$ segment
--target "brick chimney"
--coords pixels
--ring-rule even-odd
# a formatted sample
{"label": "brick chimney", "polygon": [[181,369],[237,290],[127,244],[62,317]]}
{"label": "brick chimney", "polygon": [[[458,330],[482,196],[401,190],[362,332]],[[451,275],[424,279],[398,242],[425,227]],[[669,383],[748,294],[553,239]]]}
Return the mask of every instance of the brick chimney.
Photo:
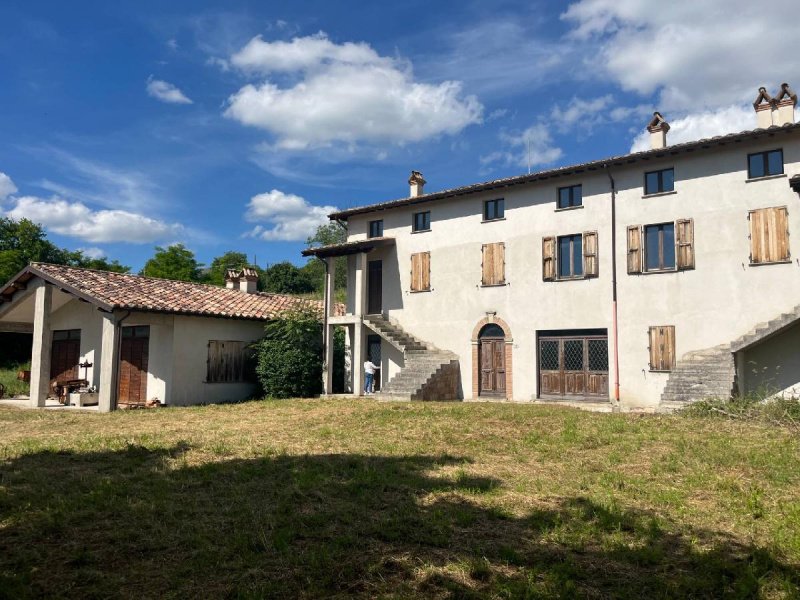
{"label": "brick chimney", "polygon": [[650,134],[650,141],[651,149],[660,149],[666,147],[667,143],[667,137],[666,135],[670,128],[669,124],[664,119],[662,115],[658,112],[654,112],[654,116],[647,126],[647,129]]}
{"label": "brick chimney", "polygon": [[248,293],[254,293],[257,291],[258,273],[254,268],[246,267],[242,269],[239,279],[239,290]]}
{"label": "brick chimney", "polygon": [[226,289],[239,289],[239,272],[233,269],[227,269],[225,277]]}
{"label": "brick chimney", "polygon": [[776,102],[767,91],[765,87],[760,87],[758,91],[759,93],[756,99],[753,103],[754,110],[756,111],[757,123],[757,128],[765,129],[773,126],[773,113],[776,109]]}
{"label": "brick chimney", "polygon": [[797,103],[797,94],[790,88],[788,83],[782,83],[779,94],[774,98],[777,110],[773,113],[773,124],[780,126],[788,124],[794,124],[795,120],[795,107]]}
{"label": "brick chimney", "polygon": [[423,194],[423,189],[426,182],[422,175],[420,171],[412,171],[409,179],[410,191],[410,197],[415,197],[419,196]]}

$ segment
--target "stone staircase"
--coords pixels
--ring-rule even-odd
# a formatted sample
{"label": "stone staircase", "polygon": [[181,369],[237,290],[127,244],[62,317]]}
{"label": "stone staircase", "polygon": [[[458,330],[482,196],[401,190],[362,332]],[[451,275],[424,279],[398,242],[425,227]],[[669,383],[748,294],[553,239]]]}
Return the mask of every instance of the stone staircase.
{"label": "stone staircase", "polygon": [[711,348],[687,353],[677,363],[670,375],[661,398],[659,409],[666,411],[676,410],[684,407],[691,402],[708,398],[729,398],[738,391],[734,354],[754,344],[762,342],[796,323],[800,317],[800,305],[768,322],[758,324],[745,334],[728,344],[724,344]]}
{"label": "stone staircase", "polygon": [[458,400],[460,369],[457,355],[451,352],[438,349],[422,341],[403,330],[397,323],[379,315],[370,315],[364,318],[365,324],[397,349],[404,354],[404,368],[383,386],[377,396],[394,400]]}

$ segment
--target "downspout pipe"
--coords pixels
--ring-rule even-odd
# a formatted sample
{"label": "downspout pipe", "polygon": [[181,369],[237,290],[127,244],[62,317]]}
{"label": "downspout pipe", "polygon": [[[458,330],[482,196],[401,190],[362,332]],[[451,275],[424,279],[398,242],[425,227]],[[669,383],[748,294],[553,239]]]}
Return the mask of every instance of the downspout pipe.
{"label": "downspout pipe", "polygon": [[618,332],[618,306],[616,248],[616,194],[615,181],[607,164],[603,166],[609,179],[611,191],[611,234],[612,256],[612,326],[613,348],[614,390],[614,397],[615,407],[619,409],[620,399],[619,364],[619,358],[618,343],[619,339]]}

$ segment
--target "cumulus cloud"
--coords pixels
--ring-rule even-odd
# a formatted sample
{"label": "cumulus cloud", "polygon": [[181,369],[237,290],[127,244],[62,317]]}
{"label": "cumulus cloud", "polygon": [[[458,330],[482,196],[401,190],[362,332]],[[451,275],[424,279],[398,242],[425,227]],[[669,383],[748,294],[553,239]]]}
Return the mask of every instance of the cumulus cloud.
{"label": "cumulus cloud", "polygon": [[166,103],[177,104],[193,104],[192,100],[187,97],[182,91],[173,84],[162,80],[154,79],[151,75],[147,81],[146,88],[148,95],[161,101]]}
{"label": "cumulus cloud", "polygon": [[0,201],[3,201],[11,195],[17,192],[17,188],[10,177],[6,174],[0,171]]}
{"label": "cumulus cloud", "polygon": [[86,247],[77,249],[89,258],[94,259],[98,259],[102,258],[106,256],[106,252],[102,249],[97,247]]}
{"label": "cumulus cloud", "polygon": [[171,224],[139,214],[121,210],[93,210],[80,202],[72,202],[56,196],[48,199],[31,196],[24,196],[16,199],[16,203],[6,214],[14,219],[26,218],[43,225],[49,230],[62,235],[74,237],[94,243],[115,242],[123,241],[131,243],[150,243],[181,235],[184,228],[178,224]]}
{"label": "cumulus cloud", "polygon": [[279,149],[298,150],[331,146],[336,143],[355,145],[362,142],[400,144],[419,141],[444,134],[456,134],[471,124],[482,122],[483,107],[475,96],[464,96],[460,82],[450,81],[434,84],[416,82],[409,64],[398,59],[380,56],[367,44],[331,42],[324,33],[291,40],[268,42],[259,37],[254,38],[230,58],[230,64],[246,73],[267,77],[279,75],[283,85],[274,78],[246,85],[229,97],[224,115],[245,125],[261,128],[273,134]]}
{"label": "cumulus cloud", "polygon": [[[670,122],[670,129],[667,135],[669,145],[738,132],[754,128],[754,119],[752,107],[745,107],[733,105],[720,109],[693,113]],[[646,150],[650,148],[649,134],[645,129],[634,140],[631,148],[631,152]]]}
{"label": "cumulus cloud", "polygon": [[800,65],[785,45],[775,40],[792,40],[797,26],[785,15],[793,13],[796,7],[794,0],[776,0],[769,9],[748,0],[709,0],[702,2],[661,2],[656,9],[650,0],[581,0],[570,5],[561,17],[573,26],[570,36],[584,48],[593,71],[610,76],[625,90],[641,95],[659,94],[659,109],[684,111],[719,107],[754,99],[759,84],[775,90],[782,81],[800,81]]}
{"label": "cumulus cloud", "polygon": [[480,163],[486,167],[493,165],[511,166],[524,168],[528,166],[532,167],[550,164],[562,157],[563,153],[561,149],[556,146],[548,129],[543,123],[537,123],[520,132],[514,132],[502,131],[499,137],[508,149],[494,152],[480,158]]}
{"label": "cumulus cloud", "polygon": [[267,225],[257,225],[244,235],[270,241],[304,241],[310,236],[314,234],[318,226],[328,222],[327,215],[337,210],[334,206],[317,206],[310,203],[300,196],[285,193],[274,188],[269,192],[253,196],[248,204],[245,219],[250,222],[263,223]]}

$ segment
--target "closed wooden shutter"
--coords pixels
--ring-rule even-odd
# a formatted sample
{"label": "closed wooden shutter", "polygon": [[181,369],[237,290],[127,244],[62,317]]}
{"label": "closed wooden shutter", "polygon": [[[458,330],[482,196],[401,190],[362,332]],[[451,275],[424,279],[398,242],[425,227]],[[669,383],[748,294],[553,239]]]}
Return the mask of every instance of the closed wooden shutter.
{"label": "closed wooden shutter", "polygon": [[483,258],[482,267],[482,285],[501,285],[505,283],[505,274],[504,243],[483,244],[482,251]]}
{"label": "closed wooden shutter", "polygon": [[676,232],[675,236],[676,250],[676,265],[678,270],[694,269],[695,265],[693,240],[694,242],[693,219],[682,219],[675,222],[675,228]]}
{"label": "closed wooden shutter", "polygon": [[555,281],[555,258],[556,238],[552,236],[548,237],[544,237],[542,241],[542,263],[543,281]]}
{"label": "closed wooden shutter", "polygon": [[675,326],[651,326],[649,330],[650,371],[670,371],[674,368],[675,362]]}
{"label": "closed wooden shutter", "polygon": [[627,269],[629,274],[637,274],[642,272],[642,259],[641,242],[642,234],[640,225],[636,225],[627,227]]}
{"label": "closed wooden shutter", "polygon": [[596,231],[593,232],[583,232],[583,251],[584,273],[584,277],[597,277],[599,268],[598,263],[598,235]]}
{"label": "closed wooden shutter", "polygon": [[230,383],[243,382],[249,380],[247,369],[249,361],[248,343],[239,341],[226,341],[210,340],[208,344],[207,375],[206,381],[210,383]]}
{"label": "closed wooden shutter", "polygon": [[751,247],[751,255],[750,260],[751,264],[760,264],[789,261],[790,257],[788,222],[788,212],[786,206],[754,210],[749,212]]}
{"label": "closed wooden shutter", "polygon": [[430,252],[412,254],[411,259],[411,292],[430,291]]}

